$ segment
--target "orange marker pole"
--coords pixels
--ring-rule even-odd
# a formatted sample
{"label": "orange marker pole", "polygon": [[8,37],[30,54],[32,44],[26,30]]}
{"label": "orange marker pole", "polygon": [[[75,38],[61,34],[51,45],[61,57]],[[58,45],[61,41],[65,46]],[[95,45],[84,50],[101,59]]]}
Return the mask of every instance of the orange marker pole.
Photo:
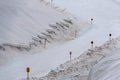
{"label": "orange marker pole", "polygon": [[29,80],[29,78],[30,68],[28,67],[26,68],[27,76],[27,80]]}

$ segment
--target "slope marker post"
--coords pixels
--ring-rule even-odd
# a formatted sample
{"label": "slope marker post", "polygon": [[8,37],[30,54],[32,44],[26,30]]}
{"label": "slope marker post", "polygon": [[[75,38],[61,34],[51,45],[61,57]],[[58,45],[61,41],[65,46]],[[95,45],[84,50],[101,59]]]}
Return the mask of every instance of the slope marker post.
{"label": "slope marker post", "polygon": [[109,39],[111,42],[112,38],[112,34],[109,34]]}
{"label": "slope marker post", "polygon": [[93,18],[91,18],[91,24],[93,24]]}
{"label": "slope marker post", "polygon": [[95,42],[91,41],[91,49],[93,49],[94,43]]}
{"label": "slope marker post", "polygon": [[70,51],[69,55],[70,53],[70,62],[72,58],[72,52]]}
{"label": "slope marker post", "polygon": [[27,76],[27,80],[29,80],[29,78],[30,68],[28,67],[26,68]]}

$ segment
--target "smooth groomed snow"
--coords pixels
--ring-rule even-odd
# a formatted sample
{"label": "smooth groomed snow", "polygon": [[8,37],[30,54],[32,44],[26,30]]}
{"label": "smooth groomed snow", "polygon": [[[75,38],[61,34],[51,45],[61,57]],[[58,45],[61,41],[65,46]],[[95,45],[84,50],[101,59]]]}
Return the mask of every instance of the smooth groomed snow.
{"label": "smooth groomed snow", "polygon": [[[15,54],[18,56],[16,58],[12,59],[5,64],[4,61],[4,57],[0,57],[2,61],[1,60],[0,73],[0,80],[14,80],[24,78],[26,78],[26,74],[25,70],[28,65],[31,69],[30,76],[33,77],[35,76],[40,77],[47,74],[51,69],[53,70],[61,64],[64,63],[69,60],[69,52],[72,51],[72,59],[73,59],[79,56],[85,51],[91,48],[90,42],[93,40],[94,42],[94,46],[99,46],[103,44],[110,39],[108,35],[111,33],[113,38],[120,36],[120,1],[118,0],[53,0],[53,4],[54,4],[62,8],[67,12],[71,13],[73,15],[78,19],[84,22],[79,22],[82,24],[87,24],[88,28],[84,30],[82,30],[78,33],[76,38],[70,41],[63,44],[54,44],[54,46],[47,48],[43,51],[42,52],[36,51],[35,54],[30,55],[26,54],[18,54],[21,52],[17,51],[13,51],[9,50],[8,52],[1,51],[2,55],[6,55],[10,52],[10,58],[13,52]],[[50,8],[43,8],[43,11],[36,10],[39,12],[33,11],[32,10],[32,9],[34,5],[36,7],[34,10],[38,9],[42,7],[47,7],[44,5],[40,4],[38,0],[14,0],[13,2],[8,0],[3,0],[5,1],[0,0],[0,9],[0,16],[3,15],[2,21],[0,24],[4,26],[0,26],[0,38],[2,44],[4,42],[3,37],[5,40],[5,42],[11,42],[11,39],[7,39],[8,35],[7,34],[11,35],[12,33],[11,31],[9,34],[9,29],[13,29],[14,34],[15,34],[19,33],[16,31],[21,28],[16,27],[17,25],[21,25],[25,27],[22,28],[25,31],[18,34],[19,35],[15,35],[10,38],[18,39],[14,41],[17,42],[22,38],[25,38],[25,41],[29,41],[29,37],[26,38],[24,35],[29,35],[29,33],[32,34],[31,29],[36,32],[40,30],[36,29],[39,23],[42,22],[41,26],[40,28],[44,29],[43,25],[47,26],[46,22],[50,23],[54,22],[55,18],[59,19],[58,17],[62,18],[62,15],[53,10],[50,10]],[[38,16],[35,16],[39,14],[39,15],[42,15],[47,14],[44,16],[48,19],[42,19],[40,22],[38,18],[42,18]],[[19,12],[15,15],[14,8],[21,8],[19,9],[24,11],[23,12]],[[24,25],[24,23],[26,20],[30,20],[29,23],[28,23]],[[33,12],[34,16],[28,15],[26,14],[28,13],[32,14],[30,12]],[[10,12],[7,10],[11,5],[12,7]],[[19,18],[10,18],[14,16],[19,16]],[[95,80],[104,80],[102,79],[104,78],[98,79],[99,75]],[[91,25],[90,19],[93,18],[93,22]],[[103,79],[105,80],[112,80],[112,76],[111,79],[106,78]],[[35,28],[27,27],[33,25]],[[31,11],[26,13],[26,10],[31,10]],[[47,15],[49,15],[50,21],[46,15]],[[6,8],[5,4],[9,4]],[[5,19],[9,20],[5,23]],[[7,28],[10,27],[7,25],[11,25],[11,28]],[[23,37],[19,38],[16,38],[17,37],[21,36]],[[22,21],[24,22],[21,24],[19,23]],[[7,11],[8,11],[8,12],[10,16],[8,16]],[[57,14],[51,14],[55,12]],[[4,12],[6,13],[1,13],[1,11]],[[24,33],[23,36],[20,34]],[[12,3],[14,2],[17,3],[17,4]],[[30,7],[24,7],[26,6],[24,5],[28,6]],[[18,4],[22,4],[21,6],[19,5]],[[25,11],[24,8],[27,8]],[[89,75],[93,75],[95,74],[91,74]],[[12,10],[14,13],[11,12]],[[0,18],[0,22],[1,20],[1,18]],[[30,21],[33,20],[33,22]],[[12,21],[12,23],[9,22]],[[29,3],[28,5],[26,4]],[[116,71],[111,71],[114,72]],[[63,80],[66,78],[62,79]],[[118,80],[120,79],[115,79]]]}

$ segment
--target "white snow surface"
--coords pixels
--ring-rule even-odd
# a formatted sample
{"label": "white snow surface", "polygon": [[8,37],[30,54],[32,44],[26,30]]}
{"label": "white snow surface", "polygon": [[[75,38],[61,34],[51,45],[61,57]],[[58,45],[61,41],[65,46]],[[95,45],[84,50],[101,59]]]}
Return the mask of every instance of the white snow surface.
{"label": "white snow surface", "polygon": [[97,64],[93,67],[90,73],[89,78],[88,80],[120,80],[120,73],[119,75],[120,71],[119,68],[120,70],[120,48],[116,50],[115,50],[109,53],[111,54],[108,55]]}
{"label": "white snow surface", "polygon": [[10,0],[0,0],[0,44],[6,43],[13,44],[28,44],[28,43],[33,40],[31,38],[42,32],[46,31],[45,30],[50,28],[49,25],[50,24],[54,23],[61,20],[65,18],[65,17],[62,13],[58,12],[50,7],[51,6],[46,6],[46,4],[42,2],[41,1],[41,0]]}
{"label": "white snow surface", "polygon": [[[31,78],[31,79],[40,80],[38,79],[49,80],[72,80],[70,79],[75,80],[98,80],[96,79],[101,80],[105,80],[103,79],[107,80],[107,79],[116,80],[117,78],[114,73],[114,71],[113,71],[112,76],[107,76],[106,74],[112,75],[110,74],[112,73],[108,73],[109,71],[112,72],[111,71],[115,69],[115,70],[119,69],[119,66],[116,67],[118,68],[114,68],[114,67],[113,63],[117,61],[118,61],[118,65],[119,63],[119,54],[116,55],[112,56],[113,54],[112,55],[109,53],[115,53],[117,51],[119,53],[120,45],[120,37],[119,37],[115,39],[110,40],[112,41],[107,41],[106,43],[101,46],[93,48],[94,49],[89,49],[83,53],[83,54],[76,58],[72,60],[65,62],[67,63],[62,64],[54,70],[51,70],[51,72],[49,72],[49,74],[44,77],[40,78],[41,77],[36,77],[36,76]],[[113,69],[111,70],[111,68],[109,69],[108,70],[109,66],[112,66]],[[94,67],[93,71],[91,72],[90,72],[93,67]],[[99,65],[99,62],[100,64],[102,60],[102,64]],[[106,58],[110,58],[109,59],[105,59]],[[107,61],[105,62],[104,60],[105,60]],[[119,76],[119,75],[120,74],[116,75]],[[96,65],[95,67],[93,66]],[[119,73],[119,70],[118,71]],[[114,79],[113,78],[114,76]]]}
{"label": "white snow surface", "polygon": [[[91,29],[84,33],[85,34],[81,36],[81,38],[82,40],[84,36],[84,46],[88,45],[87,43],[92,40],[95,41],[95,45],[100,45],[104,43],[107,39],[106,38],[110,32],[114,37],[115,37],[119,36],[120,32],[119,25],[120,27],[119,21],[120,23],[120,6],[116,4],[119,4],[119,0],[98,0],[100,1],[96,0],[68,0],[70,1],[66,0],[53,0],[53,3],[60,6],[61,7],[66,9],[66,11],[68,11],[72,14],[76,16],[77,18],[81,20],[82,19],[86,21],[90,22],[91,17],[92,18],[94,19],[93,22],[92,29]],[[47,0],[45,1],[49,1],[51,0]],[[82,43],[81,46],[83,46]]]}
{"label": "white snow surface", "polygon": [[[73,52],[72,59],[79,56],[80,55],[85,51],[90,48],[91,48],[90,42],[92,39],[95,43],[94,46],[99,46],[109,39],[108,34],[110,33],[113,35],[112,38],[118,37],[120,34],[120,28],[119,30],[120,24],[120,8],[119,4],[120,4],[119,0],[78,0],[53,0],[53,3],[66,9],[66,11],[70,12],[78,18],[78,19],[86,21],[86,23],[90,23],[90,19],[93,18],[94,20],[92,25],[89,25],[93,27],[89,29],[84,32],[80,33],[78,37],[74,40],[70,41],[60,45],[55,45],[55,47],[50,48],[45,51],[41,52],[36,52],[37,54],[30,55],[20,54],[16,54],[20,52],[15,51],[11,51],[13,54],[9,54],[13,56],[16,55],[18,56],[5,64],[7,65],[4,65],[0,66],[0,79],[3,80],[10,80],[8,79],[14,80],[18,79],[23,78],[26,76],[25,68],[28,66],[31,67],[31,71],[30,76],[40,76],[45,75],[52,69],[54,69],[61,64],[69,60],[69,52],[71,51]],[[30,0],[29,4],[30,3],[36,2],[36,4],[40,4],[35,1],[31,2],[33,0]],[[3,55],[8,55],[8,52],[1,52],[5,54]],[[20,0],[20,2],[22,1],[24,0]],[[111,79],[107,79],[105,80],[109,80]],[[71,78],[67,79],[69,80]],[[6,40],[9,41],[11,40]],[[99,79],[102,80],[104,79]],[[88,75],[88,72],[87,73]]]}

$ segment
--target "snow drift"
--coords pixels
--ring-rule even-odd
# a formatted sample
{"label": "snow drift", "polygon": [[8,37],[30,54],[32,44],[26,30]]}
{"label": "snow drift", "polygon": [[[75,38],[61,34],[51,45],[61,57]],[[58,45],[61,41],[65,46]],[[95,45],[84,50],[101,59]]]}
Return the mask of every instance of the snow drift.
{"label": "snow drift", "polygon": [[[50,24],[53,24],[58,23],[55,25],[61,26],[61,25],[65,27],[65,26],[69,26],[71,24],[67,25],[66,22],[59,23],[60,21],[64,21],[64,19],[68,19],[70,20],[68,16],[63,15],[63,13],[61,13],[52,8],[50,7],[52,6],[45,6],[49,4],[45,4],[42,0],[14,0],[8,1],[10,0],[3,0],[5,1],[0,1],[0,33],[0,44],[6,44],[4,43],[13,44],[28,44],[28,43],[33,41],[32,39],[33,37],[37,37],[37,35],[39,35],[44,32],[48,29],[53,29],[50,26]],[[52,30],[48,30],[49,33]],[[44,33],[43,35],[45,35]]]}
{"label": "snow drift", "polygon": [[[51,8],[50,4],[45,2],[42,0],[14,0],[8,1],[10,0],[3,0],[5,1],[0,1],[0,46],[0,79],[4,79],[3,80],[9,79],[9,78],[13,80],[19,77],[20,77],[21,73],[24,73],[22,70],[27,65],[31,65],[31,62],[35,63],[36,60],[41,61],[44,59],[48,58],[50,55],[49,53],[46,57],[44,53],[41,55],[42,54],[34,55],[27,55],[30,54],[41,53],[41,50],[44,50],[54,46],[54,45],[64,43],[65,41],[72,40],[76,37],[77,37],[77,31],[78,31],[82,28],[78,28],[78,22],[77,19],[72,16],[62,12],[55,9]],[[34,68],[36,72],[39,69],[37,64],[35,64],[37,68]],[[5,71],[8,77],[3,76],[4,74]],[[43,72],[47,72],[46,68],[43,67],[45,71]],[[86,27],[84,26],[80,25],[79,26],[80,27]],[[45,47],[45,42],[48,45],[46,46]],[[19,71],[21,72],[19,73],[15,73]],[[46,62],[46,64],[48,60],[49,61],[48,59]],[[23,77],[24,74],[22,74]],[[43,58],[38,58],[41,57]],[[19,70],[18,68],[19,65]],[[37,60],[36,58],[37,56]]]}
{"label": "snow drift", "polygon": [[117,45],[113,47],[115,48],[113,51],[109,52],[109,54],[103,59],[96,64],[92,69],[89,75],[89,79],[87,80],[120,80],[120,73],[119,75],[120,71],[119,68],[120,70],[120,38],[118,39],[117,39],[115,43],[113,43]]}
{"label": "snow drift", "polygon": [[0,14],[0,50],[6,51],[4,50],[11,48],[15,50],[24,51],[29,51],[35,47],[39,45],[42,49],[45,48],[47,42],[48,44],[56,41],[64,41],[74,39],[74,38],[79,30],[78,26],[78,22],[76,18],[75,18],[71,15],[63,12],[57,11],[57,9],[53,7],[51,7],[51,4],[42,0],[21,0],[23,1],[15,0],[10,1],[8,0],[3,0],[5,1],[0,1],[0,9],[1,7]]}
{"label": "snow drift", "polygon": [[[112,55],[116,50],[119,50],[120,47],[120,37],[113,39],[111,41],[108,41],[104,44],[102,46],[99,47],[96,47],[94,49],[90,49],[86,51],[80,56],[70,61],[67,61],[66,63],[62,64],[54,70],[52,70],[48,73],[49,74],[43,77],[39,77],[39,76],[33,76],[31,77],[31,80],[71,80],[72,79],[72,80],[103,80],[104,76],[106,76],[107,73],[105,72],[107,70],[103,69],[103,68],[107,68],[107,67],[103,67],[105,65],[105,66],[110,66],[110,65],[107,65],[107,64],[111,64],[114,62],[111,63],[111,61],[115,61],[116,60],[116,61],[118,61],[119,64],[119,56],[118,56],[119,54],[117,54],[113,56],[110,54],[112,52]],[[108,77],[111,78],[111,80],[113,80],[113,78],[116,78],[116,76],[114,76],[114,75],[117,75],[113,73],[108,73],[109,75],[114,74],[113,77]],[[108,62],[104,64],[99,64],[99,62],[101,63],[102,62],[104,63],[103,61],[104,61],[104,58],[105,60],[108,60]],[[108,57],[108,59],[105,59],[107,55],[107,56],[110,55],[111,57]],[[90,70],[95,66],[95,69],[93,69],[93,71]],[[115,58],[115,60],[111,60],[111,57],[114,57],[112,58],[113,59]],[[101,74],[101,71],[103,71],[104,74]],[[99,71],[99,68],[102,69],[102,70]],[[103,68],[100,68],[100,65],[101,65],[101,67],[103,67]],[[110,70],[106,72],[109,72],[109,71],[112,72]],[[118,59],[116,59],[116,57],[118,57]],[[118,53],[120,53],[117,51]],[[108,60],[109,58],[110,60]],[[116,66],[115,64],[114,66]],[[101,75],[103,75],[102,77]],[[23,78],[22,80],[24,80]],[[110,63],[107,63],[110,62]],[[111,67],[114,68],[114,67]],[[96,68],[98,68],[96,69]],[[115,69],[116,70],[116,68]],[[106,78],[106,79],[108,79]],[[97,63],[98,63],[98,64]],[[97,64],[97,65],[96,64]],[[105,64],[106,64],[106,65]],[[96,66],[95,65],[96,65]],[[119,68],[119,67],[118,67]],[[114,70],[114,69],[113,69]],[[104,71],[103,70],[104,70]],[[119,71],[118,71],[119,72]],[[101,77],[100,76],[101,76]],[[26,79],[25,80],[26,80]]]}

